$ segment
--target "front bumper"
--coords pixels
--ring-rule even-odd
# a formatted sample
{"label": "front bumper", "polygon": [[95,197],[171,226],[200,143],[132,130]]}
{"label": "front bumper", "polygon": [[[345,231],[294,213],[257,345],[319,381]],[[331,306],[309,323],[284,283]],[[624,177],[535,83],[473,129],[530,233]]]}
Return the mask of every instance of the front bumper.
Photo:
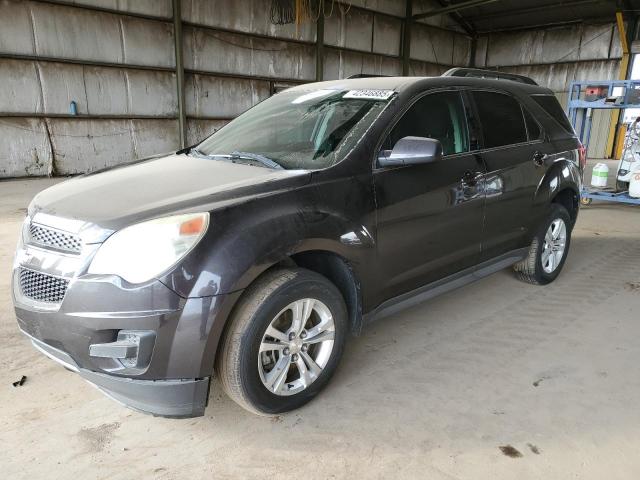
{"label": "front bumper", "polygon": [[[134,409],[160,416],[185,417],[202,415],[207,402],[210,377],[212,373],[218,341],[230,309],[241,292],[185,299],[157,279],[140,285],[133,285],[114,275],[88,275],[86,269],[97,246],[85,245],[81,255],[70,256],[20,242],[13,271],[13,298],[18,325],[39,350],[80,375],[112,398]],[[56,303],[36,301],[29,297],[30,291],[23,289],[20,273],[25,270],[66,279],[68,283],[62,299]],[[105,354],[126,332],[144,332],[150,340],[137,346],[137,362]]]}
{"label": "front bumper", "polygon": [[70,355],[43,342],[23,332],[29,337],[36,348],[47,356],[61,364],[70,370],[74,371],[105,394],[116,401],[128,407],[142,412],[165,417],[188,417],[203,416],[208,399],[209,385],[209,378],[172,380],[141,380],[104,374],[81,368],[77,364]]}
{"label": "front bumper", "polygon": [[[15,311],[19,327],[31,340],[36,348],[71,370],[75,371],[110,397],[129,407],[159,416],[186,417],[203,415],[207,403],[209,383],[219,337],[227,314],[224,305],[238,294],[198,298],[183,299],[159,282],[154,282],[146,287],[127,289],[114,280],[108,281],[78,280],[71,284],[58,311],[36,311],[16,302]],[[117,358],[91,356],[90,345],[115,343],[121,330],[133,330],[153,332],[155,336],[147,365],[130,367]]]}

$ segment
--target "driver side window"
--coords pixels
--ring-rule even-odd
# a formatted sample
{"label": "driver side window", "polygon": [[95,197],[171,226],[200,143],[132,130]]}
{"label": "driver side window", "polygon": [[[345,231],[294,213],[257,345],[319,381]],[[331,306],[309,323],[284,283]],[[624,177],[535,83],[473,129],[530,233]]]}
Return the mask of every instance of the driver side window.
{"label": "driver side window", "polygon": [[461,96],[459,92],[446,91],[425,95],[409,108],[395,126],[383,143],[382,148],[386,150],[392,150],[396,142],[402,138],[408,136],[424,137],[438,140],[442,143],[443,155],[450,155],[469,151],[469,144],[466,120]]}

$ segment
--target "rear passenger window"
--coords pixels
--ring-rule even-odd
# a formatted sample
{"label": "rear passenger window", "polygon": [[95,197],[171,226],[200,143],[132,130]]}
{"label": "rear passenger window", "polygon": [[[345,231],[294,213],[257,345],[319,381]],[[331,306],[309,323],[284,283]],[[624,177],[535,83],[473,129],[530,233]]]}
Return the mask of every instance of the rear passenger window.
{"label": "rear passenger window", "polygon": [[385,150],[391,150],[397,141],[407,136],[414,136],[432,138],[440,141],[445,155],[467,152],[469,148],[466,120],[460,92],[440,92],[426,95],[412,105],[398,122],[385,140],[382,147]]}
{"label": "rear passenger window", "polygon": [[529,141],[539,140],[541,136],[541,131],[539,126],[537,122],[535,121],[533,117],[527,110],[523,108]]}
{"label": "rear passenger window", "polygon": [[484,141],[483,148],[491,148],[526,142],[527,140],[527,132],[521,107],[519,102],[509,95],[493,92],[474,91],[472,94],[475,101],[482,129]]}

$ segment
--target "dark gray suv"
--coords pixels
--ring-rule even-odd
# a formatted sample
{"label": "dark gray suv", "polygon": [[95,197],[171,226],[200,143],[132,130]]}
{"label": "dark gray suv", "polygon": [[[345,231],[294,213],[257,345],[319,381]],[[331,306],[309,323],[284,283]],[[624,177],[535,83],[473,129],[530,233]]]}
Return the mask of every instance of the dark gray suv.
{"label": "dark gray suv", "polygon": [[564,266],[577,213],[584,151],[551,91],[526,78],[457,68],[436,78],[360,78],[304,85],[284,91],[254,107],[195,147],[72,179],[39,193],[28,208],[13,267],[13,292],[18,325],[37,348],[129,407],[163,416],[202,416],[207,403],[210,381],[215,371],[225,391],[238,403],[255,413],[270,414],[291,410],[309,401],[326,385],[337,366],[349,333],[358,334],[365,323],[512,265],[520,278],[537,285],[552,282]]}

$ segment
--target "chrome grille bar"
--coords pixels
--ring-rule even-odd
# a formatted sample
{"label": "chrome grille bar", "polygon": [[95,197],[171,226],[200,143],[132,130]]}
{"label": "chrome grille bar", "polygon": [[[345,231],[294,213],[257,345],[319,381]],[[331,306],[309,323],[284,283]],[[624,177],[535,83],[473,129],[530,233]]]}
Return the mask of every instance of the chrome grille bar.
{"label": "chrome grille bar", "polygon": [[82,240],[76,235],[49,228],[32,222],[29,226],[30,243],[44,247],[75,254],[79,254],[82,249]]}
{"label": "chrome grille bar", "polygon": [[19,277],[20,289],[24,297],[34,300],[49,303],[61,303],[64,297],[69,283],[69,280],[20,267]]}

